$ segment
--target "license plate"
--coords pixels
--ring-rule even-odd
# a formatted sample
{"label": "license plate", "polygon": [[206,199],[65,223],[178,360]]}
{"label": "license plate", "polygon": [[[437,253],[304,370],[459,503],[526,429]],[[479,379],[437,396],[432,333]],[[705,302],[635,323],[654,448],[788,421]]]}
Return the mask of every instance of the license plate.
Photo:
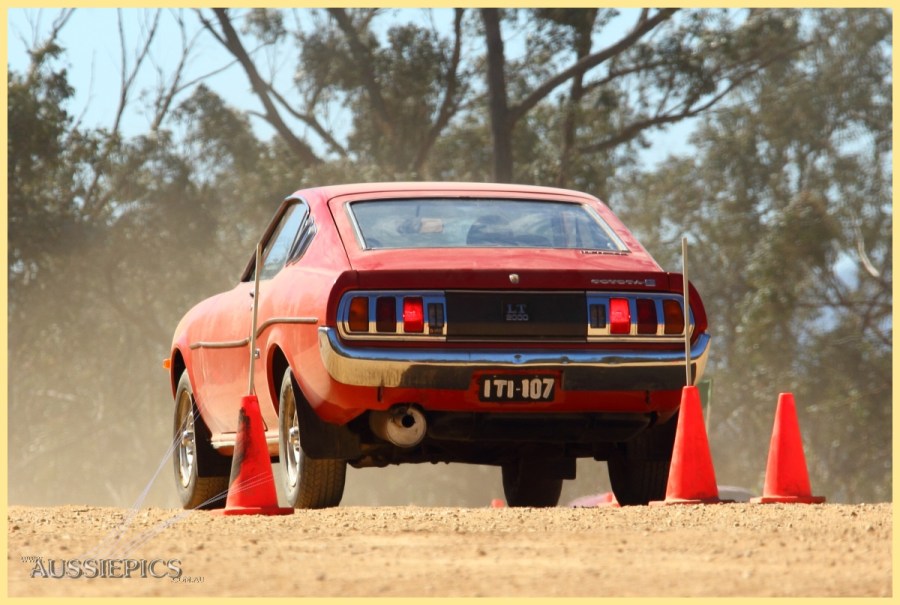
{"label": "license plate", "polygon": [[547,375],[486,375],[479,378],[479,400],[485,402],[548,402],[554,400],[556,387],[556,377]]}

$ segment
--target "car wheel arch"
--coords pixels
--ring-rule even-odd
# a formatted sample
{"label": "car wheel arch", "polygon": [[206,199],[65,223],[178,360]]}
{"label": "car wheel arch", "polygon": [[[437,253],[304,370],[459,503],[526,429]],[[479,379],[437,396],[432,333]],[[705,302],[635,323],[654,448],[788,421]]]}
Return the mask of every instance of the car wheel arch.
{"label": "car wheel arch", "polygon": [[176,348],[171,355],[170,378],[171,387],[173,396],[176,394],[179,380],[180,380],[181,376],[187,369],[183,354],[182,354],[180,349]]}
{"label": "car wheel arch", "polygon": [[310,406],[303,392],[297,369],[291,365],[282,349],[274,344],[267,354],[267,385],[272,395],[272,401],[277,413],[279,409],[282,384],[286,371],[291,370],[302,433],[307,436],[302,445],[305,453],[315,458],[343,459],[348,460],[357,458],[361,456],[359,437],[345,425],[337,425],[322,421]]}
{"label": "car wheel arch", "polygon": [[[170,380],[171,378],[173,397],[176,397],[179,383],[183,374],[187,374],[190,384],[193,385],[199,384],[197,378],[194,374],[193,368],[189,368],[185,357],[180,348],[175,348],[171,356]],[[198,413],[204,418],[204,422],[206,421],[204,407],[198,404]],[[193,395],[196,401],[197,398],[196,391]]]}
{"label": "car wheel arch", "polygon": [[275,412],[278,412],[281,383],[286,370],[291,367],[284,352],[277,344],[270,348],[268,355],[267,372],[267,384],[270,394],[270,399],[273,404]]}

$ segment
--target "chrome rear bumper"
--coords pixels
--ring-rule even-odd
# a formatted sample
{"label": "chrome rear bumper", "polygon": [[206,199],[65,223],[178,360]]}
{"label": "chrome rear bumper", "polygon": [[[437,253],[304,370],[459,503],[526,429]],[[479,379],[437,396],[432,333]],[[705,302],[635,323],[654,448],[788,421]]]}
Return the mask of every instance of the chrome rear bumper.
{"label": "chrome rear bumper", "polygon": [[[672,390],[684,386],[684,353],[680,351],[622,350],[525,350],[518,352],[496,349],[414,349],[350,347],[341,342],[335,330],[327,327],[319,327],[318,334],[320,354],[324,365],[331,377],[338,382],[354,386],[450,389],[464,390],[470,388],[474,371],[494,371],[503,369],[558,371],[562,372],[562,388],[569,391]],[[695,382],[702,376],[708,357],[710,336],[702,333],[691,349],[692,376]]]}

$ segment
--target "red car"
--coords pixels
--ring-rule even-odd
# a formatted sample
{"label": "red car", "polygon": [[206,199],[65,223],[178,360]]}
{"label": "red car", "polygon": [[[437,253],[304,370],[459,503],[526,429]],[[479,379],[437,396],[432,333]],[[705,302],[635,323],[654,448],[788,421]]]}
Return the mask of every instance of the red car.
{"label": "red car", "polygon": [[[682,275],[664,272],[613,213],[595,197],[574,191],[530,186],[457,183],[388,183],[333,186],[297,191],[283,202],[263,235],[254,377],[271,455],[281,461],[281,477],[291,507],[310,508],[337,506],[342,498],[347,464],[359,467],[428,462],[460,462],[501,466],[504,491],[510,506],[555,506],[564,480],[574,478],[577,457],[608,461],[611,485],[619,504],[637,504],[664,497],[681,389],[685,382],[685,330]],[[222,506],[227,483],[241,398],[248,389],[255,254],[234,289],[206,299],[188,312],[176,329],[171,352],[171,385],[175,399],[176,483],[185,508]],[[708,356],[707,320],[700,297],[691,287],[689,329],[694,380],[701,376]]]}

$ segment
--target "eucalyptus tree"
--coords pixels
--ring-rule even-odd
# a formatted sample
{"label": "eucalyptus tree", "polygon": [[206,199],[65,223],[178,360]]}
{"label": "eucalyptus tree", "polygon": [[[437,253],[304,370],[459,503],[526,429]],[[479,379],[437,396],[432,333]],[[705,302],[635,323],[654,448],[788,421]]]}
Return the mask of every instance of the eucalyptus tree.
{"label": "eucalyptus tree", "polygon": [[[528,170],[529,163],[520,161],[515,143],[519,128],[550,132],[541,138],[543,146],[552,146],[555,180],[558,185],[592,183],[591,165],[614,167],[611,157],[642,142],[642,138],[663,127],[708,112],[751,77],[800,49],[791,33],[792,19],[788,13],[773,11],[642,9],[630,16],[611,9],[541,9],[513,11],[489,8],[482,10],[489,117],[493,150],[493,180],[504,181],[550,179],[544,170]],[[509,54],[505,40],[525,37],[524,49]],[[548,112],[548,102],[558,109]]]}
{"label": "eucalyptus tree", "polygon": [[[349,10],[335,7],[326,11],[257,9],[242,14],[225,9],[198,12],[205,28],[238,60],[264,110],[258,115],[271,125],[297,161],[308,167],[323,163],[324,159],[348,160],[364,168],[374,168],[381,178],[418,177],[428,176],[428,163],[432,147],[457,113],[467,90],[467,76],[462,69],[462,25],[465,9],[455,9],[447,32],[430,25],[410,22],[389,23],[383,37],[376,36],[373,23],[384,11],[373,9]],[[266,51],[294,56],[295,72],[287,79],[279,70],[265,68]],[[297,122],[309,135],[299,134],[290,122]],[[349,130],[334,126],[349,121]]]}
{"label": "eucalyptus tree", "polygon": [[693,136],[696,154],[672,157],[654,171],[638,171],[623,179],[613,203],[669,267],[678,268],[679,237],[686,233],[691,241],[692,275],[708,303],[715,341],[710,370],[715,386],[710,418],[713,446],[726,477],[760,486],[778,391],[795,391],[813,480],[820,491],[840,500],[889,499],[891,458],[892,188],[891,15],[885,10],[793,11],[796,43],[804,50],[758,75],[730,94]]}

